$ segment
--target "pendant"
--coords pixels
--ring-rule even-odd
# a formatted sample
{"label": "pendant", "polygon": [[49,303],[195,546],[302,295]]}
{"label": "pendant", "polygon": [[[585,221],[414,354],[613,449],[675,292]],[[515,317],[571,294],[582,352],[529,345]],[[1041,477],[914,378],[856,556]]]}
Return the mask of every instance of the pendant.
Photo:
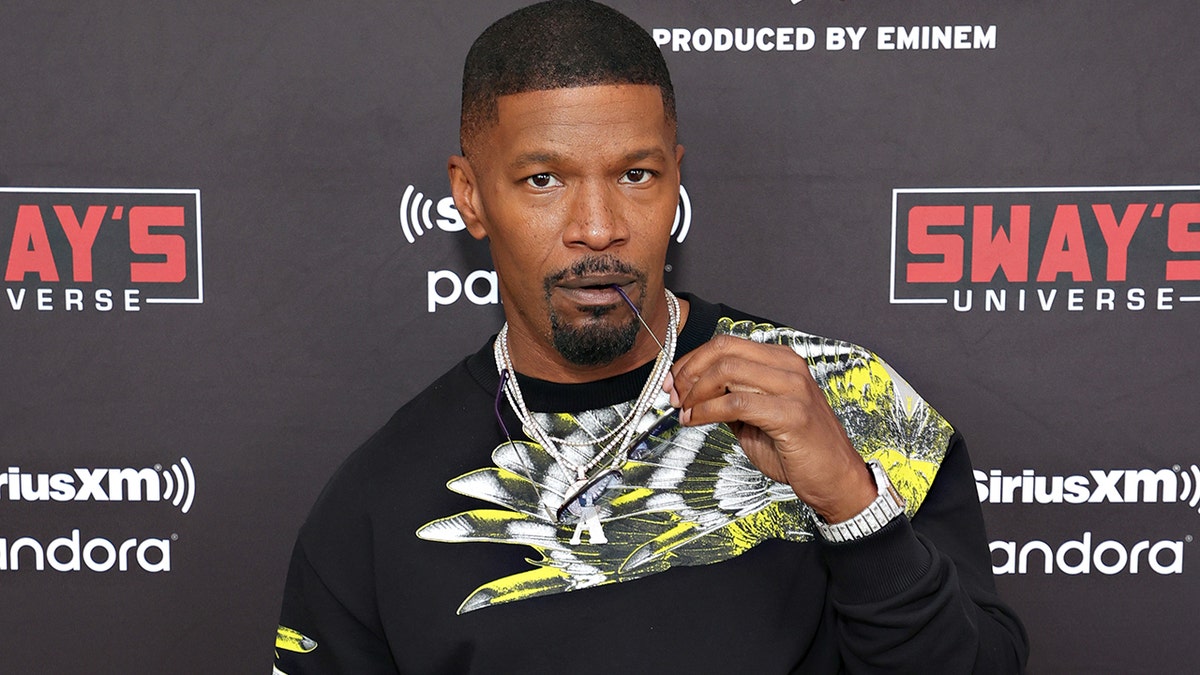
{"label": "pendant", "polygon": [[590,479],[584,477],[572,484],[565,501],[556,515],[560,523],[568,512],[578,517],[578,521],[570,543],[575,546],[581,544],[582,534],[586,529],[590,544],[603,544],[608,542],[604,532],[597,504],[600,497],[609,486],[619,481],[621,477],[620,471],[613,469],[606,469]]}

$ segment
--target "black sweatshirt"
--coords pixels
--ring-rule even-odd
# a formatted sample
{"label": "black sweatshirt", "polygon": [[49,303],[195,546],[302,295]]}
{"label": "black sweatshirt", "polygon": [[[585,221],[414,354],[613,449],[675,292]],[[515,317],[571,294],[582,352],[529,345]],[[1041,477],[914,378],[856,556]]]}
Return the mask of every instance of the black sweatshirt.
{"label": "black sweatshirt", "polygon": [[[276,672],[287,673],[662,673],[1020,672],[1027,656],[1026,635],[1015,613],[998,599],[969,457],[961,437],[946,424],[933,456],[913,457],[907,473],[889,474],[918,510],[864,539],[834,546],[812,536],[811,510],[752,469],[736,446],[713,449],[715,435],[697,444],[687,469],[664,487],[660,475],[610,494],[602,510],[610,544],[568,544],[575,527],[518,506],[521,487],[545,479],[535,499],[554,501],[553,480],[530,472],[554,471],[528,453],[508,472],[497,468],[506,439],[495,413],[499,383],[490,341],[408,403],[344,463],[324,490],[298,536],[287,580],[276,650]],[[593,384],[563,385],[522,377],[519,381],[530,410],[577,413],[623,405],[637,397],[653,364]],[[684,295],[692,304],[676,353],[682,355],[723,331],[772,328],[736,310]],[[752,508],[716,505],[711,495],[731,472],[743,477],[753,471],[759,499]],[[856,430],[894,423],[849,401],[831,402],[861,453]],[[503,424],[518,442],[526,441],[516,416],[502,399]],[[850,359],[866,356],[876,379],[890,386],[889,369],[863,349]],[[646,536],[639,561],[636,566],[622,537]],[[911,473],[937,472],[931,486],[908,486]],[[456,490],[473,494],[509,489],[508,496],[472,498],[446,488],[453,478]],[[852,345],[805,336],[828,351]],[[624,483],[637,483],[640,468],[626,469]],[[910,420],[903,433],[932,433],[932,421],[914,432]],[[646,504],[670,502],[676,506],[656,510]],[[896,390],[913,394],[896,375]],[[824,386],[819,364],[808,361]],[[719,465],[707,474],[696,467]],[[707,504],[694,496],[707,491]]]}

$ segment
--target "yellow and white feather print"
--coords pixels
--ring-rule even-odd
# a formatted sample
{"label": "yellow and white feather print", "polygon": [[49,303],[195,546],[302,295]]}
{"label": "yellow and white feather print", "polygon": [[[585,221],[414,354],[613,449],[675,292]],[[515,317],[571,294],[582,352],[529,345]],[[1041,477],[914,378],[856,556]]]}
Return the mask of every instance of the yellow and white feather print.
{"label": "yellow and white feather print", "polygon": [[[571,544],[576,521],[558,522],[554,515],[576,479],[537,443],[522,441],[502,444],[491,453],[494,466],[480,468],[449,481],[448,489],[501,507],[477,509],[431,521],[416,532],[421,539],[446,543],[487,542],[527,545],[538,553],[529,570],[485,583],[465,598],[458,613],[518,600],[635,579],[676,567],[718,563],[737,556],[770,538],[804,542],[813,538],[813,511],[797,499],[790,487],[767,478],[748,461],[727,424],[676,428],[657,438],[657,450],[641,460],[632,460],[622,468],[621,479],[608,486],[595,505],[607,542]],[[721,319],[716,331],[759,342],[788,345],[805,359],[852,442],[865,459],[878,458],[908,504],[909,514],[915,513],[933,481],[953,431],[949,424],[920,398],[904,380],[873,354],[854,345],[767,324]],[[555,435],[572,441],[559,449],[573,465],[586,464],[597,450],[582,441],[607,434],[629,411],[630,402],[613,407],[576,414],[539,415],[539,421]],[[663,393],[639,425],[658,416],[669,405]]]}

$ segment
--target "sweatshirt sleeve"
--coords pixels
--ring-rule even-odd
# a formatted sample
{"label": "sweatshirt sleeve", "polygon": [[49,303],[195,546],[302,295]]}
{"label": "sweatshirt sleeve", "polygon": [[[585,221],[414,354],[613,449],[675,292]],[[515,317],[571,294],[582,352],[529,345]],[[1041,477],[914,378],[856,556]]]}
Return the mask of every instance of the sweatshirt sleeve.
{"label": "sweatshirt sleeve", "polygon": [[294,547],[285,584],[279,629],[276,640],[274,675],[337,674],[370,675],[394,675],[398,672],[382,627],[376,593],[373,528],[361,475],[370,468],[364,464],[362,453],[355,453],[343,465],[326,486],[301,529]]}
{"label": "sweatshirt sleeve", "polygon": [[305,554],[302,543],[298,542],[294,549],[285,587],[280,623],[276,638],[274,675],[337,674],[397,674],[386,641],[351,611],[326,585]]}
{"label": "sweatshirt sleeve", "polygon": [[970,460],[962,436],[955,433],[944,461],[926,499],[911,522],[902,516],[868,538],[842,544],[821,544],[830,579],[830,598],[837,616],[840,647],[849,672],[928,673],[1022,673],[1028,654],[1027,636],[1016,614],[997,597],[980,505],[976,497]]}

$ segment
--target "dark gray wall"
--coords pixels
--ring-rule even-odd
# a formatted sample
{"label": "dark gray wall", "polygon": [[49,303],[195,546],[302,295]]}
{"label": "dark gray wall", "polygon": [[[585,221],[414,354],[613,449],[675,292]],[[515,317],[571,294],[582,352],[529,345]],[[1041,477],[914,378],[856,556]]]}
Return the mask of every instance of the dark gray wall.
{"label": "dark gray wall", "polygon": [[[487,263],[486,251],[446,217],[445,159],[457,149],[458,68],[472,37],[518,2],[9,3],[0,8],[0,171],[0,270],[39,268],[4,280],[0,306],[0,469],[13,467],[0,487],[0,658],[7,673],[266,672],[288,553],[298,525],[331,470],[401,403],[499,327],[499,310],[462,296],[429,312],[431,275],[441,295]],[[823,334],[854,340],[878,350],[966,435],[982,478],[1032,475],[1029,486],[982,494],[1005,595],[1023,615],[1032,637],[1034,672],[1180,672],[1200,656],[1189,627],[1198,596],[1196,394],[1200,274],[1168,262],[1200,259],[1192,204],[1200,203],[1200,102],[1194,2],[759,0],[749,3],[613,2],[649,28],[685,29],[689,47],[706,45],[704,29],[756,29],[764,45],[791,44],[808,28],[816,39],[809,50],[666,51],[678,91],[690,228],[671,254],[670,284]],[[1029,206],[1028,277],[973,281],[975,205],[990,205],[1007,229],[1013,204]],[[881,26],[956,26],[981,27],[979,49],[880,50]],[[1112,267],[1095,204],[1107,205],[1118,220],[1147,205],[1128,243],[1125,274]],[[66,205],[86,234],[88,206],[101,207],[88,277],[53,207]],[[963,224],[933,223],[937,254],[920,250],[919,207],[962,206]],[[1089,270],[1036,280],[1048,241],[1061,259]],[[111,490],[109,476],[144,468],[140,502]],[[831,50],[827,38],[837,27],[865,27],[860,49]],[[88,570],[131,539],[128,572]],[[908,263],[942,263],[940,282],[914,282]],[[957,241],[965,254],[955,281],[942,254]],[[146,281],[130,264],[148,264],[171,278]],[[984,304],[987,290],[1008,294],[1004,312]],[[40,473],[72,489],[37,492]],[[955,310],[954,291],[974,293],[970,311]],[[1046,570],[1036,541],[1063,556]],[[1160,471],[1153,494],[1134,470]],[[97,309],[98,288],[115,297],[111,311]],[[34,557],[48,547],[66,572]],[[1131,309],[1130,289],[1143,289],[1145,307]],[[138,312],[123,309],[128,288],[139,297]],[[1029,554],[1025,574],[1005,549]],[[175,504],[180,476],[193,502]],[[947,300],[941,304],[891,302],[893,297]],[[1170,288],[1170,309],[1158,309],[1160,288]],[[487,297],[488,281],[477,275],[475,298]],[[16,498],[23,474],[35,491]],[[47,250],[59,280],[45,278]],[[1095,307],[1111,288],[1113,309]]]}

